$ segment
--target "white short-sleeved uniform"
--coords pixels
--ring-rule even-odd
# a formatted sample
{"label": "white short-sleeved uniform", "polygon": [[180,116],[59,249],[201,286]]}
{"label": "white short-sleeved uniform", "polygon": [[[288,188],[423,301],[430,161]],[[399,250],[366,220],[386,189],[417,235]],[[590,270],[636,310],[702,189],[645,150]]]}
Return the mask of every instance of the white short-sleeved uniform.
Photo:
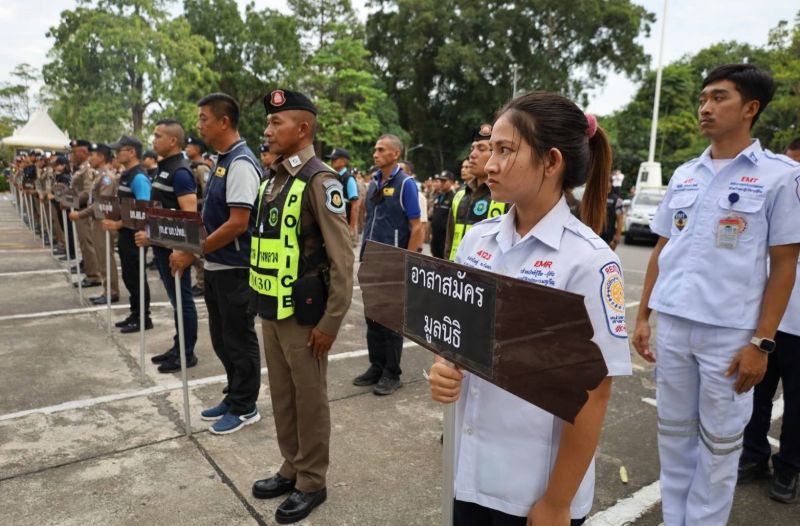
{"label": "white short-sleeved uniform", "polygon": [[[650,226],[654,233],[669,239],[659,256],[659,273],[648,306],[656,311],[715,326],[754,330],[757,326],[767,275],[768,247],[800,242],[800,166],[786,157],[763,150],[757,139],[717,173],[710,154],[710,147],[699,157],[679,167],[672,176],[665,198],[659,207]],[[717,240],[720,220],[729,216],[740,218],[742,230],[735,248],[719,248]]]}
{"label": "white short-sleeved uniform", "polygon": [[778,329],[779,331],[797,336],[800,336],[800,258],[798,261],[797,275],[791,296],[788,305]]}
{"label": "white short-sleeved uniform", "polygon": [[[603,240],[572,215],[563,196],[556,206],[521,240],[515,230],[515,207],[505,215],[479,222],[465,236],[458,249],[455,261],[465,265],[583,295],[594,330],[593,340],[602,351],[610,376],[631,375],[631,364],[625,324],[625,308],[622,275],[618,258]],[[563,421],[478,377],[466,373],[456,408],[456,456],[455,497],[516,516],[526,516],[530,509],[543,495],[557,456]],[[584,518],[591,509],[594,486],[594,462],[592,462],[571,505],[572,518]]]}

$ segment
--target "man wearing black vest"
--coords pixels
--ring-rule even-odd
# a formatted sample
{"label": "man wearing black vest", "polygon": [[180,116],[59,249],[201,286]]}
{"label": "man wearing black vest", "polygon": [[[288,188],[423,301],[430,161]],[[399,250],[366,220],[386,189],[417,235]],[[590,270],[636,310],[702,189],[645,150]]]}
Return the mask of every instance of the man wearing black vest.
{"label": "man wearing black vest", "polygon": [[284,461],[276,475],[256,482],[251,490],[256,498],[273,498],[288,493],[289,497],[276,509],[275,518],[279,524],[299,522],[326,499],[326,476],[329,463],[330,416],[327,393],[327,356],[349,307],[352,295],[353,252],[350,246],[342,185],[334,172],[316,157],[313,145],[317,109],[304,94],[283,90],[275,90],[263,99],[269,122],[265,132],[271,151],[279,155],[261,186],[250,260],[250,286],[257,292],[257,310],[261,318],[271,397],[279,447]]}
{"label": "man wearing black vest", "polygon": [[[160,202],[163,208],[193,212],[197,211],[196,183],[188,162],[182,154],[185,133],[181,123],[172,119],[165,119],[157,122],[154,132],[153,149],[162,158],[158,163],[159,172],[152,184],[151,199]],[[197,336],[198,317],[191,289],[191,272],[182,272],[180,278],[186,359],[187,368],[195,366],[198,360],[194,352]],[[172,250],[163,247],[153,246],[154,261],[173,308],[176,309],[176,291],[169,260]],[[176,332],[172,347],[163,353],[152,357],[153,363],[159,363],[158,371],[162,373],[181,371],[180,363],[177,313],[175,319]],[[146,233],[139,231],[135,236],[137,246],[147,246],[149,242]]]}
{"label": "man wearing black vest", "polygon": [[[204,266],[204,297],[208,312],[210,336],[214,350],[225,368],[228,384],[228,393],[217,406],[202,411],[201,419],[214,422],[209,431],[215,434],[228,434],[261,420],[256,405],[260,387],[260,352],[254,325],[254,315],[249,312],[250,289],[248,281],[250,258],[251,230],[255,223],[255,216],[251,211],[258,195],[261,173],[258,160],[238,133],[240,111],[237,102],[229,96],[221,93],[213,93],[199,100],[198,129],[204,140],[219,153],[206,185],[202,217],[208,236],[203,246]],[[186,252],[174,251],[170,259],[172,271],[187,271],[196,256]]]}
{"label": "man wearing black vest", "polygon": [[[421,251],[425,233],[420,219],[421,213],[418,189],[414,178],[404,172],[399,165],[399,159],[404,146],[397,136],[388,134],[380,137],[376,143],[373,156],[374,164],[378,169],[369,185],[365,199],[367,215],[360,255],[362,259],[367,240],[393,245],[413,252]],[[400,365],[403,341],[402,335],[366,318],[370,367],[352,381],[355,386],[366,386],[375,385],[372,392],[377,395],[390,395],[402,386]]]}
{"label": "man wearing black vest", "polygon": [[[118,251],[120,258],[123,282],[129,292],[130,312],[128,317],[116,323],[121,333],[131,333],[140,331],[140,293],[144,293],[145,323],[145,330],[151,329],[153,325],[150,315],[150,290],[146,279],[144,283],[144,291],[139,291],[139,252],[134,239],[135,230],[122,227],[122,221],[102,220],[103,229],[118,231]],[[117,191],[117,198],[149,201],[151,194],[151,182],[140,162],[143,144],[135,137],[123,135],[117,143],[111,144],[110,148],[117,151],[117,158],[123,167]]]}

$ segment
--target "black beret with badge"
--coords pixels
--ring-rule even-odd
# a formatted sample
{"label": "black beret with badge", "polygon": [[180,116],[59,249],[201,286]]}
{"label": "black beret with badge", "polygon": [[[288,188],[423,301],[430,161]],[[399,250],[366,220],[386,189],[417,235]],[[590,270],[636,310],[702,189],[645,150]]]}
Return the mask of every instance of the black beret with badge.
{"label": "black beret with badge", "polygon": [[196,146],[200,148],[201,152],[201,153],[205,153],[207,149],[207,147],[203,140],[199,139],[200,138],[190,136],[187,140],[187,145],[191,144]]}
{"label": "black beret with badge", "polygon": [[326,159],[331,160],[342,158],[350,159],[349,153],[345,149],[341,148],[334,148],[331,153],[326,156]]}
{"label": "black beret with badge", "polygon": [[106,159],[110,159],[112,157],[112,153],[111,149],[108,145],[101,143],[91,143],[89,147],[89,152],[97,152],[103,155]]}
{"label": "black beret with badge", "polygon": [[487,123],[483,123],[474,131],[473,138],[473,142],[482,141],[486,140],[486,141],[490,140],[492,131],[492,125]]}
{"label": "black beret with badge", "polygon": [[119,150],[124,147],[131,147],[135,148],[139,153],[143,147],[142,143],[138,138],[127,135],[122,135],[119,140],[115,143],[108,145],[111,150]]}
{"label": "black beret with badge", "polygon": [[308,111],[317,116],[317,109],[307,96],[299,92],[278,89],[273,91],[264,97],[263,101],[267,115],[290,110],[301,110]]}
{"label": "black beret with badge", "polygon": [[92,147],[90,146],[93,144],[86,140],[81,139],[75,140],[70,141],[70,148],[84,147],[88,148]]}

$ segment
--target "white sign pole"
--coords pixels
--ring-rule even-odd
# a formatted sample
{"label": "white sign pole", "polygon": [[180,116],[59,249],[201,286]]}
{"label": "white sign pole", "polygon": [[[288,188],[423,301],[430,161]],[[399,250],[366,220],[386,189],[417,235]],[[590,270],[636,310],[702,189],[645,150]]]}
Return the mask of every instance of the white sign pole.
{"label": "white sign pole", "polygon": [[[185,423],[185,431],[188,438],[192,433],[189,408],[189,394],[187,378],[187,364],[185,348],[184,329],[184,322],[182,310],[183,303],[181,293],[180,273],[176,272],[174,276],[175,282],[176,308],[176,315],[178,322],[179,353],[181,369],[181,378],[183,386],[183,396]],[[141,327],[142,331],[145,328]]]}

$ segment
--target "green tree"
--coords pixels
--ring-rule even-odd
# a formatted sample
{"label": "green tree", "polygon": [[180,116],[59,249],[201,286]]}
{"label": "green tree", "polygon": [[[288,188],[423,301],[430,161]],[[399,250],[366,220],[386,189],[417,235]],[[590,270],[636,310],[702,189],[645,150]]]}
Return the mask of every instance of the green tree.
{"label": "green tree", "polygon": [[648,34],[654,16],[643,8],[627,0],[561,2],[554,0],[527,0],[511,3],[493,0],[373,0],[370,4],[374,9],[367,22],[367,47],[373,52],[375,64],[383,74],[390,97],[398,102],[401,125],[408,129],[414,141],[426,144],[417,162],[428,170],[455,169],[476,126],[492,117],[492,113],[511,98],[515,69],[519,90],[542,89],[560,92],[584,103],[587,90],[602,84],[608,72],[617,71],[637,77],[647,58],[636,39],[642,34]]}
{"label": "green tree", "polygon": [[187,120],[189,100],[199,98],[216,79],[216,75],[204,68],[213,56],[213,47],[205,40],[191,33],[188,23],[182,18],[169,19],[165,7],[167,2],[159,0],[82,0],[76,9],[62,12],[59,25],[50,29],[48,35],[55,41],[49,55],[52,60],[44,69],[49,98],[54,104],[54,118],[74,136],[87,136],[99,139],[113,139],[124,130],[142,136],[147,116],[152,112],[169,113]]}
{"label": "green tree", "polygon": [[11,71],[10,75],[14,80],[8,83],[0,83],[0,118],[6,119],[10,123],[16,126],[26,123],[31,116],[33,103],[31,90],[39,78],[39,72],[28,63],[20,63]]}

